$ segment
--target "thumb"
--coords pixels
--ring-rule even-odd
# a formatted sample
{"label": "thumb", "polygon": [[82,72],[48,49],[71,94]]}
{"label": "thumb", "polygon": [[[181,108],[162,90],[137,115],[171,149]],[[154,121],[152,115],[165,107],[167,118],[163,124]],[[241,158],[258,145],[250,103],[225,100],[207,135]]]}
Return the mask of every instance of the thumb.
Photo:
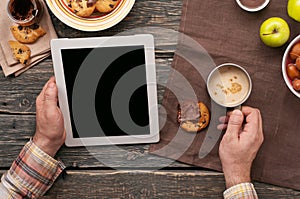
{"label": "thumb", "polygon": [[229,118],[228,124],[227,128],[226,133],[228,136],[238,137],[240,131],[242,127],[242,125],[244,118],[243,114],[239,109],[238,111],[237,109],[233,111]]}
{"label": "thumb", "polygon": [[58,97],[57,99],[58,93],[58,91],[55,83],[54,82],[50,82],[47,86],[47,87],[44,94],[44,102],[45,106],[50,108],[51,107],[57,107]]}

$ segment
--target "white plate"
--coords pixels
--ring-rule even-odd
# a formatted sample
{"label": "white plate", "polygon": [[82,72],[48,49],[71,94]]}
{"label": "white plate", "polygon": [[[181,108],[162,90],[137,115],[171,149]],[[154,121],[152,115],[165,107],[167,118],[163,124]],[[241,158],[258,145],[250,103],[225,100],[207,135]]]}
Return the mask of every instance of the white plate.
{"label": "white plate", "polygon": [[117,7],[111,12],[107,14],[103,15],[96,13],[89,17],[84,18],[78,16],[74,14],[68,6],[67,0],[46,0],[47,5],[57,18],[67,25],[76,29],[86,31],[97,31],[106,29],[111,27],[115,25],[125,18],[132,8],[136,0],[121,0]]}

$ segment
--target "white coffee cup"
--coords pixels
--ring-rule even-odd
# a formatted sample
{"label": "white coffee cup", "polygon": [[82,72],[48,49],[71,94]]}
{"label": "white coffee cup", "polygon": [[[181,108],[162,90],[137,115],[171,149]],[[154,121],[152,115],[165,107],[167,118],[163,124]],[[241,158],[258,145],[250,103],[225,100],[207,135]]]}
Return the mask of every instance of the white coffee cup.
{"label": "white coffee cup", "polygon": [[221,65],[220,65],[213,69],[209,75],[207,81],[207,86],[208,92],[212,100],[218,104],[225,107],[233,107],[238,108],[247,100],[250,95],[252,88],[252,84],[250,76],[246,70],[240,66],[236,64],[232,63],[226,63]]}

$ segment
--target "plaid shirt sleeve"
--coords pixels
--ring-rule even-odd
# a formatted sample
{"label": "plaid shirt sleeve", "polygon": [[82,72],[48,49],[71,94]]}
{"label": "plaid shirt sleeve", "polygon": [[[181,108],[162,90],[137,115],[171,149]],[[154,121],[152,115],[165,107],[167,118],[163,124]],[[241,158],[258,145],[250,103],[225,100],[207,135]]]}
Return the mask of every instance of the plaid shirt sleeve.
{"label": "plaid shirt sleeve", "polygon": [[258,197],[253,184],[251,183],[242,183],[237,185],[236,185],[228,189],[223,193],[224,199],[258,199]]}
{"label": "plaid shirt sleeve", "polygon": [[1,198],[11,198],[15,199],[28,198],[37,198],[42,195],[51,187],[55,180],[63,170],[65,167],[61,162],[54,159],[50,156],[44,152],[34,144],[31,140],[24,146],[19,155],[13,163],[11,167],[1,178],[0,191]]}

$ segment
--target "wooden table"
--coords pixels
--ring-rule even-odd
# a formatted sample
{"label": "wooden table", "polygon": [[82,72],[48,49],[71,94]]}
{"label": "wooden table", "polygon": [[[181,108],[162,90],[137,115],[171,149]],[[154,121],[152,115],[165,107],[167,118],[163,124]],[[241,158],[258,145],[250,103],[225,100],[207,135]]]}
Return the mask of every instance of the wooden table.
{"label": "wooden table", "polygon": [[[184,164],[174,161],[167,165],[168,159],[148,154],[148,145],[128,145],[126,146],[112,147],[108,146],[102,147],[94,147],[88,150],[83,147],[72,148],[62,147],[58,155],[67,167],[65,176],[58,179],[54,185],[43,198],[171,198],[222,198],[222,193],[225,188],[223,174]],[[53,74],[52,59],[50,57],[17,78],[11,77],[5,78],[3,74],[0,75],[0,150],[0,165],[2,173],[9,168],[12,162],[23,146],[35,132],[35,100],[45,83]],[[82,32],[68,27],[51,14],[55,28],[59,37],[84,37],[113,35],[136,27],[155,26],[174,30],[178,30],[180,21],[182,0],[137,0],[131,12],[122,22],[107,30],[95,32]],[[260,198],[300,198],[300,192],[267,184],[254,182]],[[156,51],[157,70],[158,84],[164,84],[167,80],[175,48]],[[161,101],[164,90],[163,86],[158,86],[159,103]],[[103,162],[111,161],[112,168],[94,158],[106,158]],[[157,170],[157,165],[166,162],[167,166]]]}

